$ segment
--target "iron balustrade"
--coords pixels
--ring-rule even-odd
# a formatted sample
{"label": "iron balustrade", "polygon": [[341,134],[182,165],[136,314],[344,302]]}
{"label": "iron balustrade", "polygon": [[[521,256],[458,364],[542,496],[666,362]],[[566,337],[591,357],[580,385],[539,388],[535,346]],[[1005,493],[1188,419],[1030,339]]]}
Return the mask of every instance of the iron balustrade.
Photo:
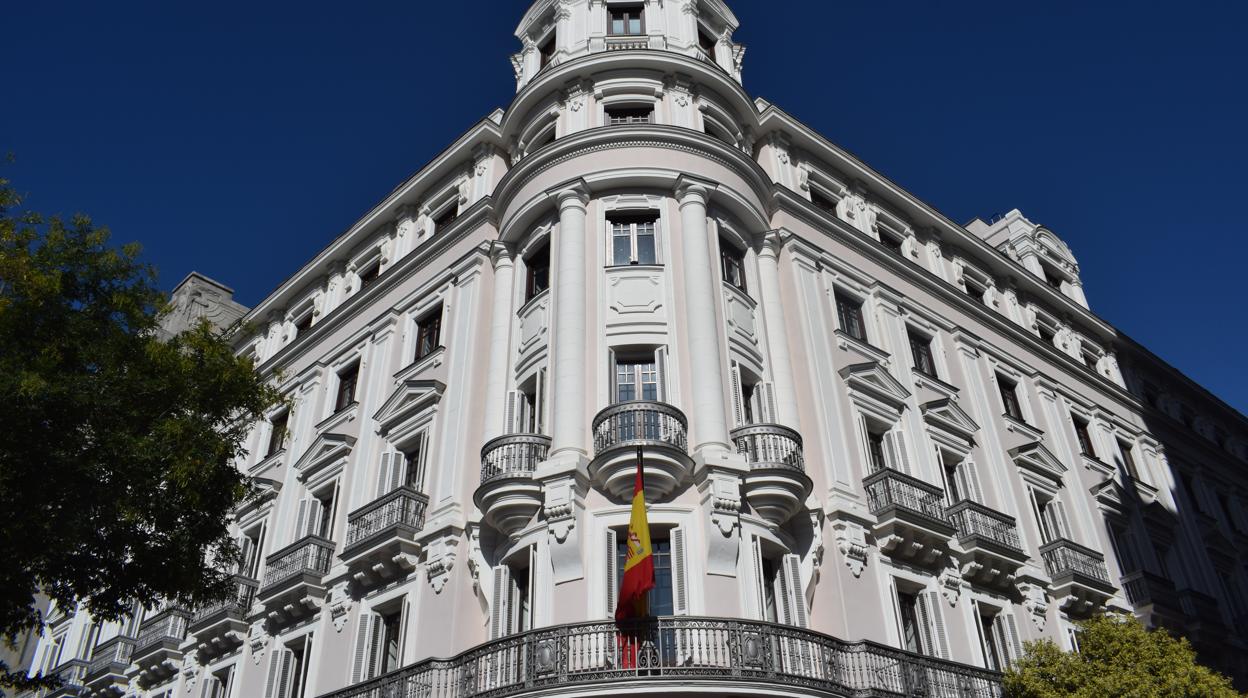
{"label": "iron balustrade", "polygon": [[1221,624],[1221,612],[1216,598],[1193,589],[1185,589],[1179,592],[1180,607],[1184,614],[1191,619]]}
{"label": "iron balustrade", "polygon": [[190,628],[192,629],[231,614],[241,616],[245,615],[252,604],[258,585],[258,581],[239,575],[234,575],[234,588],[230,596],[220,601],[203,604],[197,608],[190,622]]}
{"label": "iron balustrade", "polygon": [[482,448],[481,485],[499,479],[530,476],[539,464],[547,458],[552,439],[548,436],[533,434],[509,434],[491,440]]}
{"label": "iron balustrade", "polygon": [[321,577],[328,572],[334,548],[334,542],[318,536],[307,536],[268,557],[266,561],[266,570],[261,590],[266,590],[302,574],[309,574]]}
{"label": "iron balustrade", "polygon": [[599,412],[593,420],[593,428],[595,451],[598,455],[617,448],[641,446],[654,446],[674,448],[687,453],[687,422],[683,413],[673,406],[655,401],[628,401],[614,404]]}
{"label": "iron balustrade", "polygon": [[550,688],[566,690],[577,686],[635,681],[727,681],[790,687],[859,696],[955,696],[961,698],[995,698],[1002,695],[1000,673],[921,655],[865,641],[847,642],[808,630],[758,621],[685,617],[662,617],[628,624],[600,621],[538,629],[492,641],[449,659],[430,659],[327,695],[322,698],[499,698]]}
{"label": "iron balustrade", "polygon": [[963,500],[948,508],[946,512],[948,518],[957,530],[959,538],[975,536],[989,540],[1017,552],[1022,552],[1022,547],[1015,519],[971,500]]}
{"label": "iron balustrade", "polygon": [[130,664],[134,643],[134,639],[124,636],[118,636],[97,644],[93,652],[91,660],[86,672],[87,679],[98,677],[109,673],[110,667],[116,667],[116,673],[120,673]]}
{"label": "iron balustrade", "polygon": [[756,424],[737,428],[730,433],[737,451],[745,456],[752,469],[779,468],[805,472],[802,439],[796,431],[785,426],[773,424]]}
{"label": "iron balustrade", "polygon": [[1040,551],[1045,563],[1048,574],[1054,578],[1074,573],[1108,584],[1110,583],[1108,571],[1102,554],[1066,539],[1059,538],[1041,547]]}
{"label": "iron balustrade", "polygon": [[429,497],[408,486],[402,486],[348,515],[348,519],[346,547],[351,547],[391,528],[404,527],[418,531],[423,527]]}
{"label": "iron balustrade", "polygon": [[160,612],[155,616],[143,622],[140,628],[133,650],[133,656],[141,656],[167,641],[175,646],[184,640],[187,632],[189,614],[181,608],[173,607]]}
{"label": "iron balustrade", "polygon": [[891,506],[914,513],[947,525],[949,522],[945,512],[943,490],[940,488],[890,468],[882,468],[865,478],[863,482],[867,493],[871,512],[877,513]]}

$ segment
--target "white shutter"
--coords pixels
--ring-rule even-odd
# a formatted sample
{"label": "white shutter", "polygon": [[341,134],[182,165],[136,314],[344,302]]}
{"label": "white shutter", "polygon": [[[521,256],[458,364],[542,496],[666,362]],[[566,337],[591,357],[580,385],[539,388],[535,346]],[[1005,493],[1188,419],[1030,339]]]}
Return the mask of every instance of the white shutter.
{"label": "white shutter", "polygon": [[1015,618],[1012,613],[1004,612],[998,614],[998,623],[1003,619],[1005,627],[1004,631],[1007,638],[1006,646],[1010,664],[1022,658],[1023,654],[1023,650],[1020,639]]}
{"label": "white shutter", "polygon": [[782,557],[777,575],[777,585],[776,594],[777,598],[782,600],[783,615],[782,622],[791,625],[802,628],[808,627],[809,622],[805,596],[801,583],[800,556],[792,554],[787,554]]}
{"label": "white shutter", "polygon": [[[760,420],[769,423],[774,423],[778,422],[778,414],[774,383],[770,382],[760,383],[763,408],[761,412]],[[761,392],[757,388],[756,393]]]}
{"label": "white shutter", "polygon": [[689,611],[688,577],[685,552],[686,548],[685,531],[682,526],[671,530],[671,554],[674,614],[679,615],[687,615]]}
{"label": "white shutter", "polygon": [[606,596],[605,594],[606,612],[607,618],[613,618],[616,610],[618,594],[617,575],[617,542],[616,531],[607,528],[605,543],[606,547],[605,551],[606,557],[605,580]]}
{"label": "white shutter", "polygon": [[964,481],[964,487],[963,491],[965,495],[978,503],[984,503],[984,500],[976,468],[974,461],[968,458],[958,467],[958,472],[962,477]]}
{"label": "white shutter", "polygon": [[941,594],[935,591],[930,591],[925,593],[928,599],[928,605],[931,616],[932,628],[932,634],[936,643],[935,647],[937,651],[932,654],[944,659],[950,658],[950,653],[940,600]]}
{"label": "white shutter", "polygon": [[367,672],[365,678],[370,679],[378,676],[381,663],[381,655],[385,650],[384,643],[386,628],[382,616],[374,614],[372,633],[367,660]]}
{"label": "white shutter", "polygon": [[407,645],[406,641],[411,613],[411,603],[408,597],[404,597],[401,607],[401,617],[398,654],[399,660],[398,665],[401,667],[405,665],[404,655],[406,650]]}
{"label": "white shutter", "polygon": [[1069,539],[1070,536],[1062,502],[1054,496],[1045,509],[1050,516],[1050,521],[1055,535],[1059,537]]}
{"label": "white shutter", "polygon": [[294,655],[292,651],[283,647],[281,651],[282,659],[282,665],[279,678],[278,698],[291,698],[291,691],[294,678],[293,674],[294,668]]}
{"label": "white shutter", "polygon": [[396,452],[390,455],[390,477],[389,486],[387,491],[391,492],[404,484],[406,476],[406,457],[404,453]]}
{"label": "white shutter", "polygon": [[305,535],[309,501],[306,497],[300,501],[299,505],[294,539],[297,540]]}
{"label": "white shutter", "polygon": [[392,460],[389,454],[383,453],[380,458],[378,473],[378,478],[376,492],[376,497],[381,497],[388,493],[389,484],[391,480],[391,474]]}
{"label": "white shutter", "polygon": [[201,687],[200,694],[201,698],[216,698],[217,693],[215,687],[218,682],[215,676],[208,675],[203,677]]}
{"label": "white shutter", "polygon": [[512,390],[507,393],[505,408],[505,433],[511,434],[520,432],[519,428],[524,398],[523,394],[520,391]]}
{"label": "white shutter", "polygon": [[358,625],[351,678],[352,684],[354,684],[367,679],[367,660],[371,655],[370,645],[373,634],[373,626],[377,617],[370,612],[361,611]]}
{"label": "white shutter", "polygon": [[932,633],[933,623],[927,595],[922,592],[915,594],[919,620],[919,628],[921,635],[923,653],[934,657],[940,656]]}
{"label": "white shutter", "polygon": [[320,529],[324,513],[324,508],[319,500],[313,497],[309,497],[307,501],[307,515],[306,519],[307,525],[303,535],[308,536],[315,535]]}
{"label": "white shutter", "polygon": [[265,698],[277,698],[276,691],[278,687],[277,677],[281,667],[283,648],[274,646],[269,654],[269,663],[266,680],[265,689]]}
{"label": "white shutter", "polygon": [[884,434],[884,444],[885,456],[888,467],[903,473],[909,473],[908,460],[905,447],[904,435],[899,426]]}
{"label": "white shutter", "polygon": [[774,619],[768,617],[765,587],[766,581],[763,574],[762,563],[761,543],[757,535],[751,535],[751,567],[753,571],[756,600],[757,614],[758,619],[764,621],[773,621]]}
{"label": "white shutter", "polygon": [[493,602],[491,610],[491,639],[498,639],[504,637],[510,633],[511,600],[512,596],[511,591],[512,584],[510,567],[504,565],[500,565],[493,568]]}
{"label": "white shutter", "polygon": [[244,534],[239,536],[237,543],[239,548],[240,554],[237,570],[239,574],[247,574],[250,566],[249,563],[253,554],[253,549],[254,541],[248,536]]}
{"label": "white shutter", "polygon": [[743,403],[744,398],[741,381],[739,364],[733,362],[730,370],[730,374],[733,414],[733,423],[734,427],[744,425],[745,421]]}
{"label": "white shutter", "polygon": [[[665,402],[670,401],[667,389],[667,361],[668,349],[665,347],[659,347],[656,351],[656,368],[658,375],[658,400]],[[656,224],[656,237],[658,233]]]}

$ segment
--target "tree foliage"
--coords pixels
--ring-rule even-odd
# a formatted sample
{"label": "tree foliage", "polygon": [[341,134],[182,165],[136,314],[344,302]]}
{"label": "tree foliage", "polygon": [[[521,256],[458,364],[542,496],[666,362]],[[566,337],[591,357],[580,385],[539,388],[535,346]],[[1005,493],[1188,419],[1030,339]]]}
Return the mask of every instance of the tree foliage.
{"label": "tree foliage", "polygon": [[[258,376],[251,361],[235,356],[229,336],[205,323],[176,337],[159,337],[159,321],[167,307],[153,269],[140,262],[138,245],[113,246],[109,233],[84,216],[44,218],[21,208],[21,200],[6,180],[0,179],[0,425],[0,607],[0,636],[10,640],[44,621],[31,602],[40,589],[65,609],[81,603],[100,620],[122,618],[137,602],[149,606],[164,600],[189,604],[225,597],[230,587],[223,571],[239,554],[227,531],[228,516],[251,492],[247,479],[234,467],[251,424],[279,401],[279,395]],[[0,686],[28,685],[11,669],[0,663]]]}
{"label": "tree foliage", "polygon": [[1167,698],[1171,697],[1234,698],[1239,696],[1227,678],[1197,663],[1195,654],[1186,639],[1173,637],[1162,630],[1149,631],[1137,620],[1120,616],[1104,615],[1079,623],[1079,652],[1065,653],[1050,641],[1028,642],[1023,658],[1006,673],[1004,682],[1006,695],[1012,698],[1102,698],[1108,696],[1127,698]]}

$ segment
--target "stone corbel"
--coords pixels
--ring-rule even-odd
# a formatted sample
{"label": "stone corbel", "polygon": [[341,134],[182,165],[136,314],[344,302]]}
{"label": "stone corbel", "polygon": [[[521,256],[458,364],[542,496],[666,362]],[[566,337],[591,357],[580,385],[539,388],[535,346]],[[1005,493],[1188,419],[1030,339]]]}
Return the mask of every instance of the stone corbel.
{"label": "stone corbel", "polygon": [[265,626],[265,621],[262,619],[255,621],[250,625],[247,638],[247,642],[254,664],[259,665],[264,655],[269,639]]}
{"label": "stone corbel", "polygon": [[740,515],[742,500],[740,485],[740,475],[732,470],[702,467],[698,469],[702,476],[698,485],[702,506],[712,524],[707,537],[707,570],[709,574],[734,577],[737,573],[737,560],[739,552],[738,533],[740,529]]}
{"label": "stone corbel", "polygon": [[1043,582],[1035,578],[1028,577],[1019,582],[1017,586],[1022,596],[1022,604],[1037,629],[1042,632],[1045,628],[1048,608],[1047,587]]}
{"label": "stone corbel", "polygon": [[939,587],[947,602],[952,607],[956,607],[964,584],[963,579],[958,566],[951,558],[948,565],[946,565],[939,578]]}
{"label": "stone corbel", "polygon": [[329,609],[332,624],[337,632],[341,632],[347,624],[349,613],[354,603],[349,591],[349,582],[343,581],[330,588]]}
{"label": "stone corbel", "polygon": [[181,671],[183,678],[183,684],[188,694],[192,692],[198,680],[199,674],[199,669],[193,653],[189,652],[183,657]]}
{"label": "stone corbel", "polygon": [[542,513],[547,525],[548,541],[553,571],[553,582],[557,584],[584,578],[584,575],[577,522],[583,507],[583,502],[588,489],[588,481],[581,467],[561,471],[543,480],[544,499]]}
{"label": "stone corbel", "polygon": [[459,552],[459,543],[467,527],[460,507],[455,504],[440,507],[429,515],[425,530],[419,541],[422,547],[426,576],[435,593],[441,593],[449,579]]}
{"label": "stone corbel", "polygon": [[856,578],[860,577],[867,564],[869,556],[869,549],[866,537],[866,528],[859,522],[851,519],[841,518],[832,521],[832,528],[837,547],[852,575]]}
{"label": "stone corbel", "polygon": [[482,569],[488,566],[484,558],[480,540],[481,526],[479,522],[469,524],[468,533],[468,552],[466,562],[473,586],[473,592],[483,599],[485,598],[481,585],[480,577]]}

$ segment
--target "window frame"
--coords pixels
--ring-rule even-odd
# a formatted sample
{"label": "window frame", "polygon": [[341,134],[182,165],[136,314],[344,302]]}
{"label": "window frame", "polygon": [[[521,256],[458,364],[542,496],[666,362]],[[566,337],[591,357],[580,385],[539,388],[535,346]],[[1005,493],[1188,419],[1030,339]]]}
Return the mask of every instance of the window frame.
{"label": "window frame", "polygon": [[290,414],[289,410],[282,410],[269,419],[270,432],[264,459],[272,457],[285,450],[287,445]]}
{"label": "window frame", "polygon": [[[645,3],[627,3],[623,4],[608,4],[606,8],[607,16],[607,36],[612,37],[637,37],[646,35],[645,10]],[[623,31],[617,33],[614,29],[614,23],[618,20],[623,22]],[[638,30],[634,32],[629,30],[632,21],[637,23]],[[635,18],[629,14],[632,10],[636,12]]]}
{"label": "window frame", "polygon": [[[839,329],[846,335],[865,344],[870,344],[870,336],[867,330],[865,302],[850,295],[837,288],[834,292],[834,302],[836,307]],[[856,328],[851,324],[851,320],[856,321]]]}
{"label": "window frame", "polygon": [[[335,372],[337,382],[335,391],[334,414],[344,411],[357,403],[359,386],[361,361],[356,359],[343,368]],[[350,380],[346,380],[349,375]]]}
{"label": "window frame", "polygon": [[[653,124],[655,120],[655,109],[653,104],[626,103],[607,104],[603,108],[604,126],[632,125],[637,124]],[[640,116],[644,112],[644,119]]]}
{"label": "window frame", "polygon": [[[748,286],[745,263],[746,252],[739,249],[730,243],[721,235],[719,240],[722,281],[748,295]],[[736,279],[732,279],[734,271]]]}
{"label": "window frame", "polygon": [[1019,394],[1021,383],[998,372],[997,376],[998,390],[1003,406],[1003,415],[1022,423],[1026,423],[1026,418],[1022,408],[1022,399]]}
{"label": "window frame", "polygon": [[[932,349],[933,338],[926,336],[911,328],[907,328],[908,339],[913,364],[912,368],[919,373],[927,377],[940,380],[935,361],[935,354]],[[928,368],[922,367],[925,359]]]}
{"label": "window frame", "polygon": [[415,342],[413,363],[418,362],[436,353],[442,346],[442,326],[444,306],[442,302],[439,302],[430,309],[422,314],[415,322]]}
{"label": "window frame", "polygon": [[1076,443],[1079,448],[1081,455],[1094,459],[1098,459],[1094,443],[1090,432],[1091,422],[1087,419],[1072,413],[1071,420],[1076,436]]}
{"label": "window frame", "polygon": [[[647,266],[659,266],[663,264],[660,252],[660,236],[662,228],[662,217],[659,210],[655,209],[612,210],[606,213],[607,251],[609,256],[608,267]],[[627,236],[629,240],[629,259],[623,262],[616,259],[616,239],[624,237],[616,226],[627,226]],[[641,254],[641,240],[645,237],[651,237],[653,260],[643,261]],[[653,225],[649,236],[642,233],[640,227],[648,223]]]}
{"label": "window frame", "polygon": [[525,304],[550,289],[551,255],[551,247],[549,238],[540,244],[532,253],[525,257],[526,278],[525,297]]}

